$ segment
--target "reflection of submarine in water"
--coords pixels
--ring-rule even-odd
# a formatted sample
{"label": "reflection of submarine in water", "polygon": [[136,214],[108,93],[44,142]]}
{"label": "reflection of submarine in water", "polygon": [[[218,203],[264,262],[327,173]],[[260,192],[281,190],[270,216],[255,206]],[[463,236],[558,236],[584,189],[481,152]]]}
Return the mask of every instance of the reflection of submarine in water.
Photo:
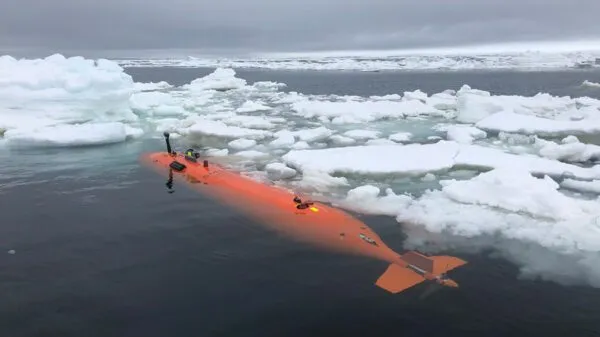
{"label": "reflection of submarine in water", "polygon": [[292,193],[279,187],[267,185],[220,167],[205,160],[199,161],[199,156],[194,153],[179,154],[171,150],[168,133],[165,133],[167,152],[157,152],[144,155],[141,160],[152,167],[170,175],[167,188],[172,189],[173,174],[183,177],[208,195],[281,232],[291,235],[295,239],[314,244],[327,249],[345,253],[363,255],[390,263],[386,271],[377,279],[376,285],[392,293],[400,292],[426,280],[431,280],[445,286],[458,287],[457,283],[447,277],[446,272],[467,263],[459,258],[448,256],[426,256],[414,251],[410,251],[400,255],[388,247],[379,236],[359,220],[340,210],[321,203],[303,201]]}

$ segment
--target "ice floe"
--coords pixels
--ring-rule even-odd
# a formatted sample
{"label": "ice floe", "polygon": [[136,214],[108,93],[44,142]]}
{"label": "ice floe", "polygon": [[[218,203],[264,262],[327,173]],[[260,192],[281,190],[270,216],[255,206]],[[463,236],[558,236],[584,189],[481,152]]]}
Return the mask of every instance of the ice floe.
{"label": "ice floe", "polygon": [[269,54],[252,57],[228,59],[224,58],[205,58],[191,57],[179,59],[128,59],[118,60],[120,65],[130,67],[214,67],[249,68],[298,70],[346,70],[369,71],[395,70],[484,69],[531,69],[535,70],[546,69],[575,68],[598,66],[599,50],[580,51],[569,48],[562,50],[535,50],[530,45],[519,50],[500,48],[493,51],[479,51],[462,48],[458,51],[439,50],[425,51],[400,50],[384,51],[357,51],[282,54]]}
{"label": "ice floe", "polygon": [[556,176],[572,175],[584,179],[592,179],[600,176],[600,168],[585,168],[556,161],[532,155],[520,155],[508,153],[497,149],[481,146],[460,144],[453,141],[441,141],[433,144],[387,145],[359,146],[336,148],[290,151],[282,157],[287,164],[302,171],[318,171],[330,174],[338,173],[372,175],[388,174],[411,175],[421,175],[430,172],[444,171],[456,167],[468,167],[486,170],[497,168],[516,167],[526,172]]}
{"label": "ice floe", "polygon": [[80,57],[67,57],[57,54],[41,59],[16,59],[9,56],[0,56],[0,130],[4,130],[4,136],[10,140],[9,144],[16,145],[20,142],[30,145],[37,144],[66,146],[108,142],[124,141],[127,137],[125,125],[109,123],[135,123],[138,119],[131,109],[129,99],[135,89],[133,80],[117,63],[103,59],[91,60]]}

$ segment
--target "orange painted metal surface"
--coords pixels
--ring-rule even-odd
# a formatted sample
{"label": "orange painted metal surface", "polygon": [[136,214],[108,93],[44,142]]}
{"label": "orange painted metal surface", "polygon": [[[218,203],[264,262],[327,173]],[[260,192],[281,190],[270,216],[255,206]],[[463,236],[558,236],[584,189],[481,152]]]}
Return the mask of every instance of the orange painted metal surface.
{"label": "orange painted metal surface", "polygon": [[[149,153],[142,157],[143,162],[165,174],[182,177],[205,194],[221,202],[234,208],[268,226],[292,237],[327,249],[345,253],[366,256],[388,262],[390,265],[377,281],[376,285],[390,292],[395,293],[406,289],[426,280],[431,280],[446,286],[457,287],[457,283],[444,276],[447,271],[467,263],[455,257],[447,256],[427,256],[411,251],[401,255],[389,248],[380,237],[361,221],[341,210],[318,202],[307,205],[296,199],[294,193],[279,187],[262,183],[204,160],[168,152]],[[186,167],[174,169],[170,166],[174,161],[182,164]]]}

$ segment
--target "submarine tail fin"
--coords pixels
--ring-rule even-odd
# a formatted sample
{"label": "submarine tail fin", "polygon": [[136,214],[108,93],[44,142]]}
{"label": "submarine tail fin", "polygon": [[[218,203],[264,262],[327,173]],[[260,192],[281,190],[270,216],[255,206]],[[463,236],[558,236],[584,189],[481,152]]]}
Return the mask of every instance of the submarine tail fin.
{"label": "submarine tail fin", "polygon": [[409,251],[401,256],[402,260],[434,275],[440,275],[445,273],[451,270],[461,266],[467,263],[467,262],[463,260],[456,257],[450,256],[426,256],[417,252],[413,251]]}
{"label": "submarine tail fin", "polygon": [[393,293],[397,293],[403,291],[424,281],[425,281],[425,278],[418,274],[408,269],[402,267],[396,264],[390,264],[385,272],[378,279],[375,284],[379,287],[389,292]]}
{"label": "submarine tail fin", "polygon": [[456,257],[450,256],[432,256],[431,259],[434,260],[433,269],[433,274],[436,275],[444,274],[449,271],[456,268],[466,264],[467,262],[463,260]]}

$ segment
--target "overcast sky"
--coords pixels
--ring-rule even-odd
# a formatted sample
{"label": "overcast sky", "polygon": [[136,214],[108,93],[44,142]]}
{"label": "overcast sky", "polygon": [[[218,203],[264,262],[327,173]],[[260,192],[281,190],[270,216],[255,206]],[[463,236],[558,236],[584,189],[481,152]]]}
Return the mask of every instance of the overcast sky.
{"label": "overcast sky", "polygon": [[283,52],[288,51],[358,49],[401,49],[533,40],[600,39],[600,25],[598,19],[600,0],[211,0],[0,0],[0,51],[16,51],[36,48],[54,52],[71,52],[95,50],[192,49],[210,52],[237,51]]}

